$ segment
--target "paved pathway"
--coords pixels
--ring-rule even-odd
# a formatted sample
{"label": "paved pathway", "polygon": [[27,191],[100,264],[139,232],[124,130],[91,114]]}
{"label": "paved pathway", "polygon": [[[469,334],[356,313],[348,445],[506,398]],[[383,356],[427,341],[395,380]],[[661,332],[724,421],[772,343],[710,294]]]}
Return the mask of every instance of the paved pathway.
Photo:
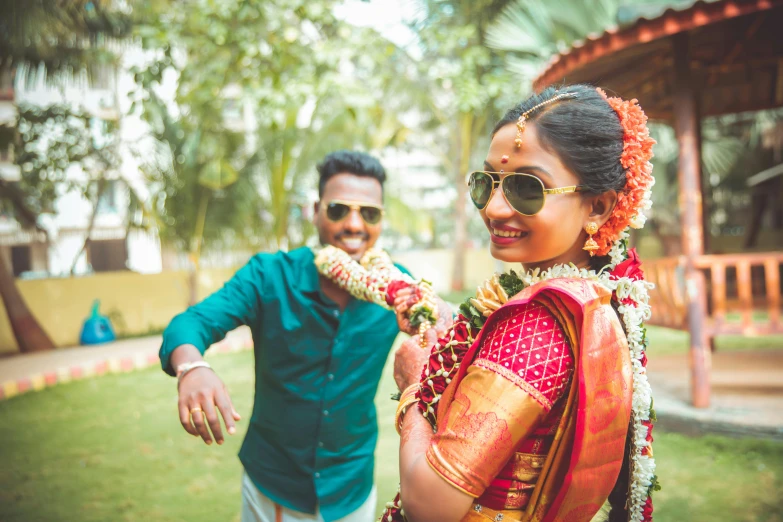
{"label": "paved pathway", "polygon": [[[158,351],[161,344],[161,336],[153,336],[123,340],[96,346],[84,346],[58,349],[53,351],[0,357],[0,400],[33,390],[37,390],[60,383],[106,373],[130,371],[159,364]],[[213,346],[210,351],[219,353],[242,350],[252,346],[249,329],[240,328],[228,334],[225,340]]]}
{"label": "paved pathway", "polygon": [[713,354],[711,376],[712,395],[710,408],[697,409],[690,406],[690,372],[687,354],[656,357],[651,353],[648,371],[659,419],[658,426],[695,435],[710,432],[731,435],[751,435],[763,438],[783,440],[783,348],[774,348],[767,350],[724,352],[719,351]]}

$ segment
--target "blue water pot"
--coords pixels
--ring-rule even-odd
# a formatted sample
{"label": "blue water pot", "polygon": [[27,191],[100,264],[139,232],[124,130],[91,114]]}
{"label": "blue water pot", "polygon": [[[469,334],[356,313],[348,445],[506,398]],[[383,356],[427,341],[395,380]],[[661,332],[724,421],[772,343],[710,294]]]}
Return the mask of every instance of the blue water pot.
{"label": "blue water pot", "polygon": [[100,300],[95,300],[92,307],[91,316],[84,321],[80,337],[80,341],[81,345],[94,345],[114,341],[116,336],[110,321],[108,317],[99,314]]}

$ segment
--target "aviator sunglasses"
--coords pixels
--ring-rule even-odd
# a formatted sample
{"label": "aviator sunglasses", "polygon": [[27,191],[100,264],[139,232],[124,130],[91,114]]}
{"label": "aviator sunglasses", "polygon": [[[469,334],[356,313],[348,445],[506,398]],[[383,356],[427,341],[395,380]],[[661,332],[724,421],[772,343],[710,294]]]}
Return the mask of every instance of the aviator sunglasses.
{"label": "aviator sunglasses", "polygon": [[508,204],[519,214],[529,216],[537,214],[544,207],[546,194],[561,194],[582,191],[582,185],[569,186],[549,189],[545,188],[542,181],[538,177],[523,173],[509,173],[500,179],[501,173],[482,171],[476,171],[471,173],[468,180],[469,194],[474,204],[479,210],[483,210],[489,203],[496,187],[499,183],[503,195]]}
{"label": "aviator sunglasses", "polygon": [[333,222],[338,222],[346,218],[352,210],[357,210],[364,221],[369,225],[374,225],[379,223],[384,213],[383,207],[365,203],[337,200],[332,200],[325,206],[325,212],[328,219]]}

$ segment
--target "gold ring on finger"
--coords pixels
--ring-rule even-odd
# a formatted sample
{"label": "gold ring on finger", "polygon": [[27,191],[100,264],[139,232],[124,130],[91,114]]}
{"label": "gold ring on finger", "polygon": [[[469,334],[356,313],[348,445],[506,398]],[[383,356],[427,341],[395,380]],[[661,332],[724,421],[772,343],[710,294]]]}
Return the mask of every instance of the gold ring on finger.
{"label": "gold ring on finger", "polygon": [[197,406],[191,409],[190,408],[190,413],[192,416],[195,412],[199,412],[203,414],[203,412],[202,408]]}

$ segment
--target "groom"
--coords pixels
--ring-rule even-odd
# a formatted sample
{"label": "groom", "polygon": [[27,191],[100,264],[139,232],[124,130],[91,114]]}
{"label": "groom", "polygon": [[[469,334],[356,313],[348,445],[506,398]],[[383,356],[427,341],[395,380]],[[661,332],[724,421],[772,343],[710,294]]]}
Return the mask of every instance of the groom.
{"label": "groom", "polygon": [[[357,300],[317,273],[313,253],[308,247],[292,251],[256,254],[223,288],[173,319],[164,333],[160,356],[164,371],[178,377],[179,415],[184,430],[208,443],[223,444],[222,415],[227,433],[234,434],[238,416],[223,382],[202,358],[207,348],[239,325],[248,325],[252,332],[255,356],[255,403],[239,457],[244,468],[241,518],[243,522],[317,521],[370,522],[375,516],[376,496],[373,479],[377,426],[374,399],[381,373],[398,330],[395,314],[376,305]],[[384,169],[376,159],[362,152],[340,151],[327,155],[319,165],[319,200],[315,205],[314,221],[322,244],[336,245],[357,260],[376,242],[381,231]]]}

